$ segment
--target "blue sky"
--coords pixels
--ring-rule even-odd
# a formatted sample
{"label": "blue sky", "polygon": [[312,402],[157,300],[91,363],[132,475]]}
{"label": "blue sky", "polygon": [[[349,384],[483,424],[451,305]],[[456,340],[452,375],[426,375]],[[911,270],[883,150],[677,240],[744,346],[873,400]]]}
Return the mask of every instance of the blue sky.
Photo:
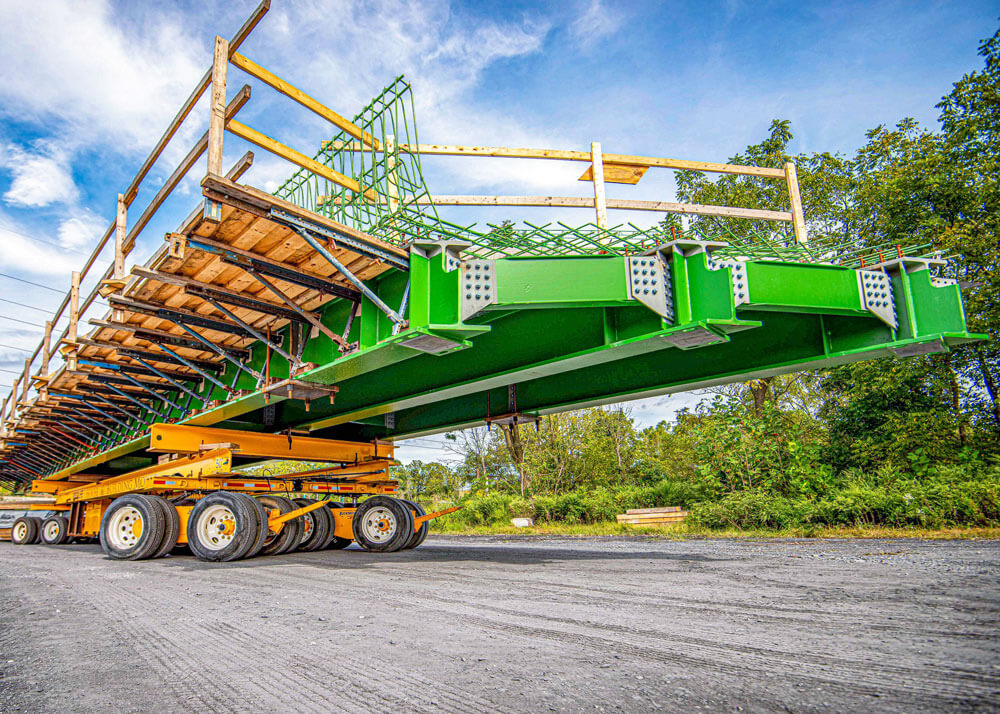
{"label": "blue sky", "polygon": [[[938,116],[934,105],[964,73],[981,67],[976,44],[996,29],[1000,2],[622,2],[579,0],[551,2],[272,1],[272,10],[241,50],[349,117],[398,73],[413,83],[421,141],[583,149],[600,140],[605,151],[721,161],[761,138],[773,117],[793,120],[793,151],[852,151],[863,142],[866,129],[910,115],[931,126]],[[255,2],[111,2],[107,0],[35,0],[0,5],[0,273],[61,290],[113,218],[115,199],[209,63],[213,35],[231,36]],[[427,170],[433,193],[587,194],[576,164],[441,159]],[[59,293],[0,276],[0,395],[6,394],[27,350],[38,342],[45,313],[60,301]],[[240,118],[308,154],[329,134],[328,126],[261,86]],[[131,260],[142,262],[196,203],[199,167],[143,234]],[[206,124],[207,108],[203,102],[149,178],[132,211],[139,212]],[[670,172],[650,172],[637,187],[611,186],[613,197],[670,200],[673,188]],[[273,190],[292,168],[259,151],[247,182]],[[698,398],[680,395],[634,404],[633,417],[651,424]],[[463,209],[463,221],[500,219],[513,211]],[[589,221],[569,210],[544,213],[544,220]],[[426,458],[437,453],[425,442],[403,456]],[[248,147],[227,139],[227,163]],[[649,222],[657,217],[623,214],[611,218]]]}

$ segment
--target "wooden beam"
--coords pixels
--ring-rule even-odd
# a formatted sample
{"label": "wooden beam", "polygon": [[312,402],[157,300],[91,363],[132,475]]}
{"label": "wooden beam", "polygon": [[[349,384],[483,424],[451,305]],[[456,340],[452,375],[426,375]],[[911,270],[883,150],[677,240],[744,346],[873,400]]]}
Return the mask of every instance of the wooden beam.
{"label": "wooden beam", "polygon": [[76,342],[78,334],[79,306],[79,293],[81,274],[78,270],[72,273],[72,284],[70,294],[70,319],[67,336],[68,339],[71,343]]}
{"label": "wooden beam", "polygon": [[[125,192],[127,206],[131,204],[137,194],[139,185],[183,122],[193,109],[205,91],[211,85],[212,69],[206,72],[173,119],[141,167]],[[233,54],[253,30],[269,9],[271,0],[262,0],[228,43],[228,51]]]}
{"label": "wooden beam", "polygon": [[208,164],[207,173],[217,175],[222,174],[223,144],[223,138],[225,127],[226,85],[229,52],[228,43],[224,38],[216,35],[214,48],[211,87],[210,112],[208,138]]}
{"label": "wooden beam", "polygon": [[370,147],[377,148],[378,143],[370,133],[364,131],[352,122],[292,85],[239,53],[233,53],[230,60],[234,65],[315,113]]}
{"label": "wooden beam", "polygon": [[594,204],[596,215],[596,222],[598,227],[602,229],[607,229],[607,207],[604,180],[604,167],[601,146],[599,142],[593,142],[591,145],[591,154],[593,174],[594,198]]}
{"label": "wooden beam", "polygon": [[[139,186],[168,143],[211,83],[211,69],[204,75],[170,123],[165,131],[132,180],[124,193],[127,205],[131,205],[137,194]],[[234,52],[249,35],[269,9],[271,0],[262,0],[257,7],[240,28],[229,43],[229,51]],[[94,248],[81,271],[82,275],[87,275],[115,231],[116,225],[112,223]],[[57,321],[69,304],[70,294],[67,292],[56,311],[52,321]],[[85,309],[97,296],[97,287],[87,299]],[[33,353],[33,357],[38,355],[41,348],[40,344]],[[60,339],[65,338],[68,333],[64,330]]]}
{"label": "wooden beam", "polygon": [[127,207],[124,194],[119,193],[117,199],[115,241],[114,270],[113,276],[116,280],[120,280],[124,278],[124,265],[125,257],[124,246],[127,230]]}
{"label": "wooden beam", "polygon": [[[789,212],[695,204],[617,199],[606,199],[606,204],[608,209],[652,211],[696,215],[705,215],[738,218],[791,222],[793,215]],[[525,206],[573,207],[593,209],[594,200],[584,197],[443,195],[416,199],[416,203],[421,205],[486,206]]]}
{"label": "wooden beam", "polygon": [[795,163],[787,162],[784,168],[789,194],[794,233],[798,243],[807,243],[807,229],[805,223]]}
{"label": "wooden beam", "polygon": [[[165,200],[202,156],[209,145],[209,132],[205,132],[199,139],[180,163],[166,180],[128,233],[124,246],[124,251],[126,255],[132,250],[138,236]],[[225,108],[224,116],[227,122],[242,109],[251,97],[251,90],[249,85],[244,85]],[[253,154],[248,151],[251,162]]]}
{"label": "wooden beam", "polygon": [[[425,144],[412,145],[401,144],[399,149],[424,155],[451,155],[562,160],[592,162],[591,152],[566,150],[473,146]],[[606,163],[643,167],[652,167],[754,176],[768,178],[786,178],[783,169],[686,160],[605,153],[602,157]],[[353,142],[327,142],[322,145],[338,150],[358,151],[369,150]]]}
{"label": "wooden beam", "polygon": [[48,320],[45,324],[45,331],[42,346],[41,356],[40,375],[48,377],[49,366],[51,355],[51,338],[54,321]]}
{"label": "wooden beam", "polygon": [[[616,183],[634,185],[638,183],[646,172],[649,167],[612,164],[604,160],[604,179],[605,183]],[[583,174],[579,177],[579,181],[593,181],[593,167],[589,166]]]}
{"label": "wooden beam", "polygon": [[226,178],[232,181],[238,180],[252,165],[254,160],[254,156],[253,152],[248,150],[231,168],[226,174]]}
{"label": "wooden beam", "polygon": [[377,197],[371,189],[362,190],[358,182],[271,138],[235,120],[231,120],[226,128],[232,133],[272,153],[356,193],[362,194],[371,201],[377,201]]}
{"label": "wooden beam", "polygon": [[22,383],[21,402],[27,403],[27,396],[30,384],[30,377],[31,357],[25,359],[25,364],[22,379]]}

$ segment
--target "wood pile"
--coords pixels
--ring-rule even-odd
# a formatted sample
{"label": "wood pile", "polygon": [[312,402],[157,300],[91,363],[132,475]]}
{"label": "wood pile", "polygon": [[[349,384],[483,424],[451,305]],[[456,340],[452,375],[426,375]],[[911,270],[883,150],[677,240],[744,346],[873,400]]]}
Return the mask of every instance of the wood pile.
{"label": "wood pile", "polygon": [[618,523],[636,526],[663,526],[676,524],[682,522],[689,512],[683,510],[679,507],[663,507],[659,508],[635,509],[627,510],[625,514],[620,514],[616,516]]}

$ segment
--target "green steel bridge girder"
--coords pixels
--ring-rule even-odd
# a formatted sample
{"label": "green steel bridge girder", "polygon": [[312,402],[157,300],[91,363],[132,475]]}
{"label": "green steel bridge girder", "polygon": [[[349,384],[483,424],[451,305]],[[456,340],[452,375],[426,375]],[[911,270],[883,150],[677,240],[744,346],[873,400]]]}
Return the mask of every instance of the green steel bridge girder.
{"label": "green steel bridge girder", "polygon": [[[335,405],[318,405],[307,413],[301,404],[285,402],[280,421],[347,438],[374,438],[419,434],[483,422],[489,402],[492,415],[506,410],[506,385],[518,384],[518,410],[544,412],[643,396],[880,356],[935,351],[978,337],[967,333],[957,284],[935,284],[925,262],[902,263],[889,273],[899,326],[893,327],[867,307],[857,271],[840,266],[756,261],[741,264],[747,291],[740,303],[739,270],[712,262],[707,252],[664,251],[637,257],[516,258],[462,262],[458,247],[413,253],[410,270],[409,327],[392,336],[392,323],[371,307],[361,315],[367,326],[361,351],[313,369],[305,378],[341,387]],[[666,319],[631,294],[628,287],[636,261],[660,256],[671,289],[673,320]],[[482,309],[463,318],[468,287],[487,265],[493,278],[481,283]],[[407,275],[394,272],[379,280],[378,293],[389,302],[402,296]]]}
{"label": "green steel bridge girder", "polygon": [[[388,306],[401,307],[408,282],[407,326],[394,334],[394,323],[370,301],[363,300],[349,336],[360,348],[342,356],[331,340],[320,334],[307,340],[303,359],[318,365],[297,378],[339,387],[334,403],[318,399],[309,404],[256,390],[256,381],[246,373],[235,379],[245,396],[225,401],[220,389],[209,384],[202,389],[221,404],[180,420],[188,424],[274,431],[288,427],[309,429],[317,435],[348,439],[399,438],[474,425],[507,411],[508,385],[517,385],[517,411],[540,414],[884,356],[947,350],[949,346],[981,337],[967,333],[958,285],[933,279],[925,261],[903,261],[887,269],[897,326],[867,307],[857,270],[831,265],[751,261],[733,267],[714,261],[705,250],[660,249],[647,255],[462,260],[459,245],[442,245],[438,251],[414,247],[408,272],[392,270],[367,283]],[[107,468],[116,469],[124,455],[143,450],[147,444],[138,433],[126,443],[69,467],[71,472],[116,458]],[[322,307],[321,320],[334,331],[341,332],[354,304],[337,299]],[[660,270],[657,284],[668,289],[669,299],[658,304],[643,294],[641,267]],[[269,373],[276,379],[288,376],[288,364],[272,353]],[[251,367],[264,370],[264,347],[251,347]],[[235,376],[233,366],[219,378],[229,384]],[[475,294],[477,267],[480,301],[466,298]]]}

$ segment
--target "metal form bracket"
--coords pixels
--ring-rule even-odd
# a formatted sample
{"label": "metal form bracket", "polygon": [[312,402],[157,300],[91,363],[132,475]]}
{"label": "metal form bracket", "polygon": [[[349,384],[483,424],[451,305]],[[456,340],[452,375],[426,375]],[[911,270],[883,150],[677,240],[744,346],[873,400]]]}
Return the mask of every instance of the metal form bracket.
{"label": "metal form bracket", "polygon": [[171,321],[179,326],[192,325],[248,339],[255,336],[245,328],[240,325],[175,308],[169,308],[164,306],[145,303],[113,295],[108,300],[113,304],[132,311]]}
{"label": "metal form bracket", "polygon": [[629,297],[637,300],[672,324],[675,317],[673,302],[672,287],[669,266],[665,264],[659,254],[643,256],[626,256],[627,285]]}
{"label": "metal form bracket", "polygon": [[[220,363],[192,358],[186,358],[184,363],[170,353],[163,354],[131,347],[126,348],[117,348],[117,352],[121,355],[139,361],[151,361],[166,362],[187,367],[194,370],[191,364],[197,365],[198,369],[196,371],[200,376],[204,376],[200,370],[211,370],[217,372],[221,371],[224,366]],[[190,348],[205,351],[200,346],[196,345]],[[167,343],[156,342],[155,344],[160,347]]]}
{"label": "metal form bracket", "polygon": [[405,319],[389,306],[360,279],[356,276],[328,250],[306,229],[294,227],[292,228],[315,250],[369,300],[395,323],[406,323]]}
{"label": "metal form bracket", "polygon": [[225,244],[220,244],[207,239],[192,239],[188,242],[192,248],[219,256],[222,262],[239,268],[247,272],[253,271],[337,297],[354,300],[360,296],[355,289],[333,283],[323,278],[298,271],[260,256],[246,255]]}
{"label": "metal form bracket", "polygon": [[409,264],[407,259],[388,251],[384,251],[375,246],[342,233],[336,232],[316,223],[277,209],[272,208],[269,212],[270,219],[300,234],[307,232],[321,236],[331,243],[341,245],[356,253],[375,260],[381,261],[395,268],[405,271],[409,269]]}
{"label": "metal form bracket", "polygon": [[213,299],[208,299],[208,302],[238,325],[248,333],[289,361],[290,364],[295,364],[297,361],[293,356],[281,348],[280,341],[273,341],[246,321],[236,315],[225,307],[219,302]]}
{"label": "metal form bracket", "polygon": [[484,310],[488,305],[498,304],[498,280],[496,272],[496,260],[472,260],[460,263],[459,287],[461,300],[461,320],[464,321]]}
{"label": "metal form bracket", "polygon": [[346,347],[346,341],[323,324],[319,317],[299,306],[259,272],[256,268],[246,268],[245,270],[256,280],[285,303],[291,310],[297,313],[316,330],[323,333],[342,349]]}
{"label": "metal form bracket", "polygon": [[[189,361],[166,346],[158,343],[158,347],[169,355],[196,372],[209,381],[221,388],[228,393],[232,392],[228,387],[214,376],[197,365],[193,362]],[[226,354],[220,353],[228,359],[231,359],[237,366],[241,365]]]}

